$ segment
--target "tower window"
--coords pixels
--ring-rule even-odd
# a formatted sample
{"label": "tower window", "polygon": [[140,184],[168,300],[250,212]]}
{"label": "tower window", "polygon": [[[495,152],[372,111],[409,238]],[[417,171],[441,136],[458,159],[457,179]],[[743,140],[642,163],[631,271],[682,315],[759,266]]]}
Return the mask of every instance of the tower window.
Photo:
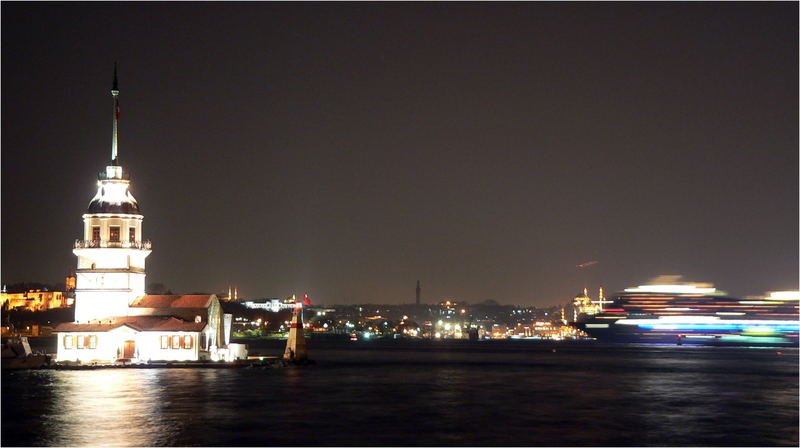
{"label": "tower window", "polygon": [[120,227],[118,226],[111,226],[110,229],[109,241],[112,242],[119,242],[120,240]]}
{"label": "tower window", "polygon": [[92,229],[92,235],[91,240],[94,241],[99,241],[100,239],[100,227],[98,226],[93,226]]}
{"label": "tower window", "polygon": [[130,227],[129,230],[129,242],[135,242],[136,240],[136,231],[135,227]]}

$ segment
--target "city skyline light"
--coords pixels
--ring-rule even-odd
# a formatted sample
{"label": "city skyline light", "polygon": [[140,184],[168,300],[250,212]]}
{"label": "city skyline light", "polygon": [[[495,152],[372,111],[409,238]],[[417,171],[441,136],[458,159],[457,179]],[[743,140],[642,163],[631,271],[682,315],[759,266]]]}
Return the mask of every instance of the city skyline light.
{"label": "city skyline light", "polygon": [[319,304],[413,303],[419,279],[423,304],[448,299],[473,303],[491,299],[505,304],[547,306],[564,303],[585,287],[621,291],[662,274],[682,274],[687,281],[710,283],[736,297],[762,297],[769,291],[798,290],[798,64],[796,4],[519,4],[306,4],[170,5],[52,5],[6,4],[3,8],[3,46],[2,283],[52,282],[74,271],[73,241],[82,239],[80,216],[92,199],[133,198],[125,183],[116,191],[97,190],[96,175],[110,162],[111,106],[108,94],[114,61],[119,61],[119,158],[131,177],[131,190],[147,219],[140,243],[151,240],[159,249],[148,261],[147,281],[178,292],[222,292],[234,284],[242,297],[277,297],[306,292]]}

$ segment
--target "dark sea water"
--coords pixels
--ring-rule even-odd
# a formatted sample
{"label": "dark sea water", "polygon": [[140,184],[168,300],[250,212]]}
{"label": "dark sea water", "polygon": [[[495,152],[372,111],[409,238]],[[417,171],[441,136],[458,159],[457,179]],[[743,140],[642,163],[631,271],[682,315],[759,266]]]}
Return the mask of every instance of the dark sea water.
{"label": "dark sea water", "polygon": [[[528,341],[351,343],[310,341],[315,366],[277,369],[105,369],[90,371],[2,371],[2,446],[34,445],[151,446],[175,445],[226,446],[490,445],[509,446],[798,446],[798,350],[708,347],[537,343]],[[251,350],[277,356],[283,346],[276,342],[263,342]]]}

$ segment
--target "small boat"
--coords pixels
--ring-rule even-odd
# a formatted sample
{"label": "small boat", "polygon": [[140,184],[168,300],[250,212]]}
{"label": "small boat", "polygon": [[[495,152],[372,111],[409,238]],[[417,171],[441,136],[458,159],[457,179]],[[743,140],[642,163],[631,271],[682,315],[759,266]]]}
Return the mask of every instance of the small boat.
{"label": "small boat", "polygon": [[41,368],[50,365],[50,356],[43,354],[34,354],[31,350],[27,337],[17,337],[3,340],[2,349],[2,356],[0,364],[3,369],[22,369]]}

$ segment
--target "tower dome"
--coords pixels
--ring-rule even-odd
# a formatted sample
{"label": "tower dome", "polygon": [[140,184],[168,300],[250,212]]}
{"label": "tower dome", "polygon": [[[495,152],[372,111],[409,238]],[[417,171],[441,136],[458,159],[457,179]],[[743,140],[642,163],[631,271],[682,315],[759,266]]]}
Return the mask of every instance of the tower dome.
{"label": "tower dome", "polygon": [[98,190],[88,206],[87,213],[92,214],[124,214],[141,215],[138,203],[129,190],[130,182],[120,166],[112,165],[105,168],[106,172],[100,174],[98,181]]}

